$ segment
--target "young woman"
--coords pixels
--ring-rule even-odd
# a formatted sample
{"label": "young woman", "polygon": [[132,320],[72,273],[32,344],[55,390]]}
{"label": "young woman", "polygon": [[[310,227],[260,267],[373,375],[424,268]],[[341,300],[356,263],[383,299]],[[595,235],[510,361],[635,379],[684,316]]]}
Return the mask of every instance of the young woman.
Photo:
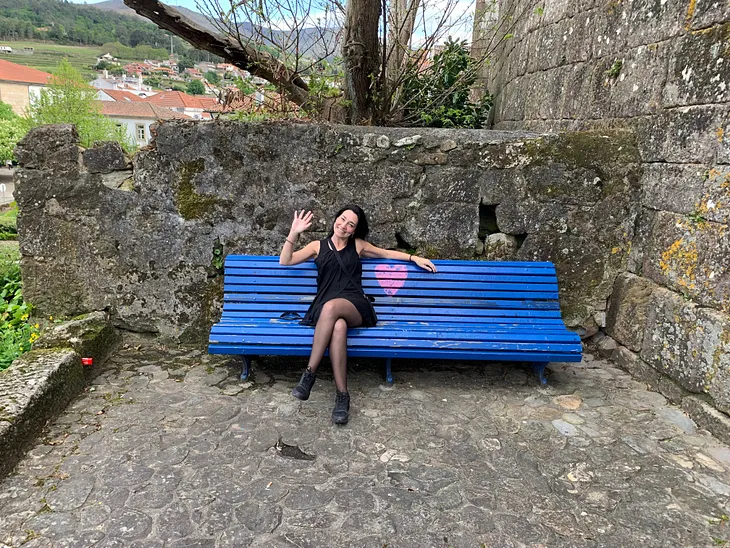
{"label": "young woman", "polygon": [[358,205],[346,205],[336,215],[329,236],[325,239],[311,242],[298,251],[293,251],[299,235],[311,226],[313,215],[311,211],[295,211],[291,229],[281,251],[280,264],[287,266],[314,259],[318,270],[317,285],[317,294],[302,323],[315,326],[314,339],[308,365],[299,382],[293,390],[291,395],[302,400],[307,400],[316,379],[316,371],[328,347],[336,386],[336,398],[332,416],[333,423],[346,424],[349,419],[350,398],[347,389],[347,329],[351,327],[374,326],[376,322],[371,305],[363,294],[361,280],[362,272],[361,257],[410,261],[430,272],[436,272],[436,268],[430,260],[398,251],[381,249],[365,241],[369,230],[366,215]]}

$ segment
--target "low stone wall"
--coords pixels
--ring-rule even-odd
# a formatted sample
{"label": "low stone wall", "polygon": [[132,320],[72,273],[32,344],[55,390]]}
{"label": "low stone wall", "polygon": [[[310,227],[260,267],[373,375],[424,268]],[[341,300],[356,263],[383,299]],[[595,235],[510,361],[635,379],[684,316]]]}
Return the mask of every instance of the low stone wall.
{"label": "low stone wall", "polygon": [[[73,398],[83,391],[87,377],[101,366],[118,344],[119,336],[104,313],[96,312],[75,320],[48,327],[34,345],[34,349],[15,360],[9,368],[0,372],[0,478],[10,472],[39,434],[47,421],[57,416]],[[93,369],[82,366],[81,357],[93,359]]]}
{"label": "low stone wall", "polygon": [[561,288],[561,301],[566,321],[584,334],[592,334],[604,323],[606,304],[616,275],[626,268],[635,219],[639,210],[637,151],[630,133],[608,132],[544,135],[515,132],[397,129],[294,124],[190,123],[160,124],[153,145],[135,155],[133,168],[117,145],[105,144],[83,151],[72,126],[49,126],[35,129],[20,143],[16,152],[21,166],[17,176],[18,225],[25,296],[42,315],[69,316],[92,310],[108,309],[115,325],[129,330],[156,333],[169,339],[203,344],[222,301],[222,258],[229,253],[278,254],[296,209],[312,209],[316,215],[309,238],[325,237],[336,209],[349,201],[361,204],[369,214],[372,240],[378,246],[407,248],[433,258],[548,260],[556,262]]}
{"label": "low stone wall", "polygon": [[[635,131],[643,168],[640,184],[641,205],[626,273],[619,277],[611,302],[606,332],[623,346],[619,359],[636,371],[652,369],[669,377],[656,385],[677,387],[682,394],[695,394],[692,401],[704,402],[730,414],[730,183],[730,62],[730,7],[726,2],[558,1],[501,0],[500,15],[520,13],[512,39],[507,40],[484,75],[486,87],[496,94],[494,124],[498,129],[543,131],[624,128]],[[730,433],[730,419],[721,413],[713,421],[725,420]]]}

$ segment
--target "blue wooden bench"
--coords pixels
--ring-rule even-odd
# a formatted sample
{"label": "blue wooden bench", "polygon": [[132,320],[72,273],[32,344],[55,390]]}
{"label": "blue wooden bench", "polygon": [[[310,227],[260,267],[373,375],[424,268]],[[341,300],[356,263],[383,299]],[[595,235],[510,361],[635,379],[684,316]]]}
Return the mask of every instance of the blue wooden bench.
{"label": "blue wooden bench", "polygon": [[[532,363],[541,383],[546,384],[544,369],[549,362],[581,362],[582,345],[579,336],[566,328],[561,318],[558,300],[558,287],[554,264],[546,262],[499,262],[436,260],[437,274],[428,273],[409,263],[367,259],[363,261],[363,284],[366,294],[374,296],[379,321],[376,327],[350,329],[348,333],[348,357],[386,358],[386,380],[392,384],[391,359],[397,358],[512,361]],[[262,355],[309,356],[314,328],[300,325],[294,313],[303,316],[316,292],[316,267],[312,261],[291,267],[280,266],[275,256],[228,256],[225,262],[224,303],[221,321],[211,329],[209,348],[210,354],[240,354],[245,359],[241,379],[248,378],[252,357]]]}

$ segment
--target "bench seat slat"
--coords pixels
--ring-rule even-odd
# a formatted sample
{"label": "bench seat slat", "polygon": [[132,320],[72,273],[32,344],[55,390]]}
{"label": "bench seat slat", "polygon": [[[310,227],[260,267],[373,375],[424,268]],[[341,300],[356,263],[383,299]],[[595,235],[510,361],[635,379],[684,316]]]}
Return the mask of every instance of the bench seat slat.
{"label": "bench seat slat", "polygon": [[[433,349],[425,351],[421,349],[355,347],[348,350],[348,357],[377,358],[425,359],[434,360],[440,359],[461,360],[481,360],[523,362],[580,362],[582,358],[579,353],[537,352],[518,351],[514,352],[506,351],[471,351],[447,349],[443,349],[436,353]],[[271,345],[252,346],[233,344],[218,344],[209,346],[209,353],[214,354],[242,354],[251,356],[266,355],[297,356],[308,356],[312,347],[304,346],[293,346]]]}
{"label": "bench seat slat", "polygon": [[[520,341],[533,343],[548,342],[576,342],[576,335],[566,330],[561,332],[555,331],[535,331],[531,332],[514,330],[491,331],[473,330],[457,331],[445,329],[440,330],[410,329],[400,329],[386,327],[382,329],[366,328],[348,330],[348,340],[361,339],[392,339],[396,347],[402,339],[408,339],[450,341],[500,341],[511,342]],[[231,335],[238,337],[244,344],[249,338],[258,336],[293,337],[303,337],[311,344],[313,337],[313,332],[310,328],[306,331],[295,330],[288,328],[278,328],[224,324],[217,324],[211,332],[211,337],[219,341],[221,336]]]}
{"label": "bench seat slat", "polygon": [[[549,263],[542,264],[524,263],[515,263],[487,262],[475,261],[467,266],[468,261],[461,261],[466,266],[459,266],[446,264],[439,260],[437,266],[440,273],[446,274],[459,273],[467,274],[508,275],[538,275],[542,276],[555,274],[554,266]],[[284,272],[288,270],[308,271],[316,273],[316,268],[313,263],[304,263],[292,266],[282,266],[275,262],[266,262],[254,261],[250,263],[236,264],[230,264],[227,258],[226,263],[226,270],[230,267],[236,268],[256,268]],[[365,259],[362,261],[363,272],[374,271],[378,264],[403,265],[410,270],[425,272],[413,264],[409,265],[403,262],[382,260],[377,261]]]}
{"label": "bench seat slat", "polygon": [[[498,350],[561,352],[569,353],[575,346],[574,342],[567,343],[553,342],[555,343],[498,341],[478,341],[443,339],[439,340],[413,338],[409,339],[373,338],[349,337],[348,342],[348,348],[362,346],[367,346],[391,348],[449,349],[478,351],[483,350],[493,351]],[[237,342],[250,345],[285,344],[292,345],[296,343],[311,347],[312,341],[312,335],[299,337],[288,335],[279,336],[269,335],[258,335],[252,336],[247,340],[247,336],[219,334],[210,339],[222,343],[230,343]]]}

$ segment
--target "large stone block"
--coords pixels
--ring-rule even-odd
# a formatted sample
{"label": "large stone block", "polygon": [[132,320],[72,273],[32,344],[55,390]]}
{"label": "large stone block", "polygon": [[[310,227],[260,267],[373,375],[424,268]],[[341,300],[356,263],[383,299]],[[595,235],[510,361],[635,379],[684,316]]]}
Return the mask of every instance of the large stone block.
{"label": "large stone block", "polygon": [[626,47],[626,34],[627,20],[624,13],[624,9],[620,3],[606,3],[591,12],[591,19],[587,22],[591,25],[590,40],[591,56],[594,60],[608,57],[613,57],[621,53]]}
{"label": "large stone block", "polygon": [[113,141],[109,142],[96,142],[92,148],[84,150],[82,154],[84,164],[89,172],[94,173],[108,173],[117,170],[124,170],[128,168],[130,163],[119,143]]}
{"label": "large stone block", "polygon": [[714,310],[700,307],[665,289],[656,289],[652,295],[641,357],[658,370],[667,374],[687,390],[698,393],[706,393],[712,397],[718,409],[730,414],[730,325],[730,317]]}
{"label": "large stone block", "polygon": [[68,124],[60,125],[41,126],[31,129],[25,137],[18,142],[14,152],[19,163],[29,168],[38,169],[52,168],[56,170],[65,169],[79,170],[80,158],[79,136],[75,126]]}
{"label": "large stone block", "polygon": [[702,172],[701,177],[704,181],[703,191],[695,209],[695,212],[707,220],[725,224],[730,224],[730,166],[724,165],[717,165]]}
{"label": "large stone block", "polygon": [[730,138],[727,134],[730,130],[730,105],[705,105],[668,110],[657,115],[638,119],[634,125],[640,145],[642,157],[645,162],[697,163],[711,165],[715,163],[730,163]]}
{"label": "large stone block", "polygon": [[703,166],[684,164],[650,163],[645,166],[642,181],[642,204],[649,208],[684,214],[690,214],[698,210],[699,205],[702,199],[706,182],[705,170]]}
{"label": "large stone block", "polygon": [[685,17],[686,23],[690,25],[690,29],[694,31],[701,31],[717,24],[727,23],[728,19],[727,5],[721,1],[715,0],[697,0],[694,2],[690,2],[687,8]]}
{"label": "large stone block", "polygon": [[730,98],[730,64],[727,60],[727,51],[730,46],[730,21],[722,25],[718,25],[703,32],[686,33],[674,42],[669,59],[667,81],[664,89],[663,104],[665,108],[686,105],[707,104],[727,102]]}
{"label": "large stone block", "polygon": [[685,5],[681,2],[665,2],[653,0],[634,0],[629,4],[621,2],[617,4],[617,9],[621,11],[622,16],[625,20],[625,25],[622,30],[626,35],[626,45],[631,48],[641,45],[655,44],[666,41],[683,32],[685,21]]}
{"label": "large stone block", "polygon": [[593,82],[592,95],[586,98],[591,104],[591,115],[595,118],[628,118],[656,113],[661,106],[666,71],[668,48],[664,43],[639,47],[621,52],[620,56],[615,57],[609,56],[595,62],[592,77]]}
{"label": "large stone block", "polygon": [[650,236],[645,248],[642,273],[647,277],[659,284],[666,286],[693,299],[701,304],[730,312],[730,233],[727,225],[705,221],[697,216],[684,216],[666,212],[658,212],[655,217]]}
{"label": "large stone block", "polygon": [[641,351],[652,292],[656,286],[651,281],[629,273],[622,273],[616,279],[608,309],[606,324],[606,332],[618,342],[634,351]]}

